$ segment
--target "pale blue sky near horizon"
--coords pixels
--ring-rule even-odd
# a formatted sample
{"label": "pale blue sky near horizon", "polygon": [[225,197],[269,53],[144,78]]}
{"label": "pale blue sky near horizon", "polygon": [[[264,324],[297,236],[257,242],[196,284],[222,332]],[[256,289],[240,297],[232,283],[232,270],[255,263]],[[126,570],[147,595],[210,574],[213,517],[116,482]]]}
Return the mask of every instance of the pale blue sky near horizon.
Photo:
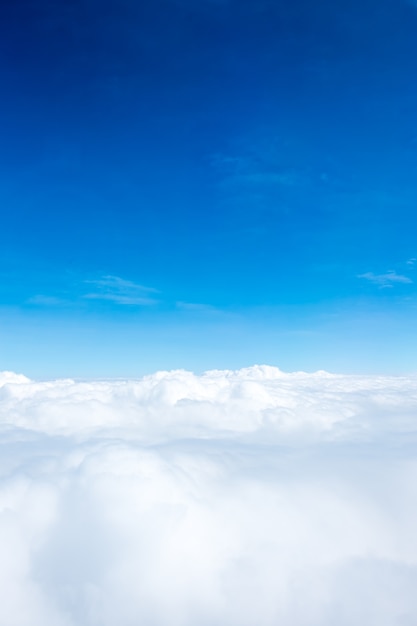
{"label": "pale blue sky near horizon", "polygon": [[348,0],[316,2],[309,0],[171,0],[58,2],[28,0],[22,3],[2,2],[0,60],[2,100],[0,271],[0,368],[42,378],[58,376],[88,377],[137,376],[159,369],[184,368],[199,371],[267,363],[285,369],[396,373],[417,372],[416,288],[417,248],[417,4],[404,0]]}

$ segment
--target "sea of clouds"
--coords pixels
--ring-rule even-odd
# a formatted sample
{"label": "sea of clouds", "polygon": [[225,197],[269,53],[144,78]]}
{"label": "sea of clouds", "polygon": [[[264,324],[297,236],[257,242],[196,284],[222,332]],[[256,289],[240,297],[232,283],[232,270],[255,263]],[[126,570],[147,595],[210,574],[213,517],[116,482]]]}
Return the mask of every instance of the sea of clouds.
{"label": "sea of clouds", "polygon": [[186,371],[158,372],[139,380],[59,381],[37,382],[10,372],[0,373],[0,626],[335,626],[414,626],[417,622],[417,377],[347,376],[323,372],[286,374],[274,367],[257,366],[236,371],[211,371],[199,376]]}

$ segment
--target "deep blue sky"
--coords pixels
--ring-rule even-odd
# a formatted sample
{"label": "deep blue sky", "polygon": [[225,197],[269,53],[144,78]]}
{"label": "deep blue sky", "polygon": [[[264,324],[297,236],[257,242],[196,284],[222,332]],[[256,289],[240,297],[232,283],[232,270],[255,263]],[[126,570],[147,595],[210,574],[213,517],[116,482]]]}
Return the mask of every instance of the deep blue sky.
{"label": "deep blue sky", "polygon": [[288,369],[324,368],[343,371],[417,371],[417,341],[415,272],[417,251],[417,4],[403,0],[159,0],[1,2],[0,37],[1,102],[0,369],[14,369],[36,376],[136,375],[159,368],[184,367],[196,369],[235,367],[263,361]]}

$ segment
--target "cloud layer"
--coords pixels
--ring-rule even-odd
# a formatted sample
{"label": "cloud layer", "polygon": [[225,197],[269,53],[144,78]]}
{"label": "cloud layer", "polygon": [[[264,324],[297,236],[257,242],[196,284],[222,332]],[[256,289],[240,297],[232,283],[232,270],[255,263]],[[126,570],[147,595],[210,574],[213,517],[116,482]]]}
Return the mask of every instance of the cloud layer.
{"label": "cloud layer", "polygon": [[417,580],[417,464],[415,454],[417,423],[417,378],[338,376],[322,372],[285,374],[274,367],[258,366],[237,371],[214,371],[198,376],[186,371],[160,372],[136,381],[33,381],[13,373],[0,373],[0,624],[11,626],[131,626],[141,624],[160,626],[274,625],[287,626],[378,624],[384,626],[416,624],[417,614],[415,591]]}

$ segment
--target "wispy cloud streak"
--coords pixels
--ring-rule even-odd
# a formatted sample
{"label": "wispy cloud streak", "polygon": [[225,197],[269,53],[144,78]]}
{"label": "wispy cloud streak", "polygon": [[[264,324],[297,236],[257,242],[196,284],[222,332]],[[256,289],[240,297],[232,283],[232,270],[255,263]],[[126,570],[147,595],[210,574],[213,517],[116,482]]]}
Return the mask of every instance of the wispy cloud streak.
{"label": "wispy cloud streak", "polygon": [[413,283],[412,279],[404,275],[398,274],[393,270],[383,274],[374,274],[373,272],[369,272],[362,274],[358,275],[358,277],[366,280],[382,288],[390,288],[397,284],[408,284]]}
{"label": "wispy cloud streak", "polygon": [[143,306],[155,304],[157,300],[151,295],[159,293],[156,289],[144,286],[121,278],[117,276],[110,275],[106,275],[98,279],[84,281],[94,289],[88,293],[84,294],[84,299],[105,300],[121,305],[138,305]]}

